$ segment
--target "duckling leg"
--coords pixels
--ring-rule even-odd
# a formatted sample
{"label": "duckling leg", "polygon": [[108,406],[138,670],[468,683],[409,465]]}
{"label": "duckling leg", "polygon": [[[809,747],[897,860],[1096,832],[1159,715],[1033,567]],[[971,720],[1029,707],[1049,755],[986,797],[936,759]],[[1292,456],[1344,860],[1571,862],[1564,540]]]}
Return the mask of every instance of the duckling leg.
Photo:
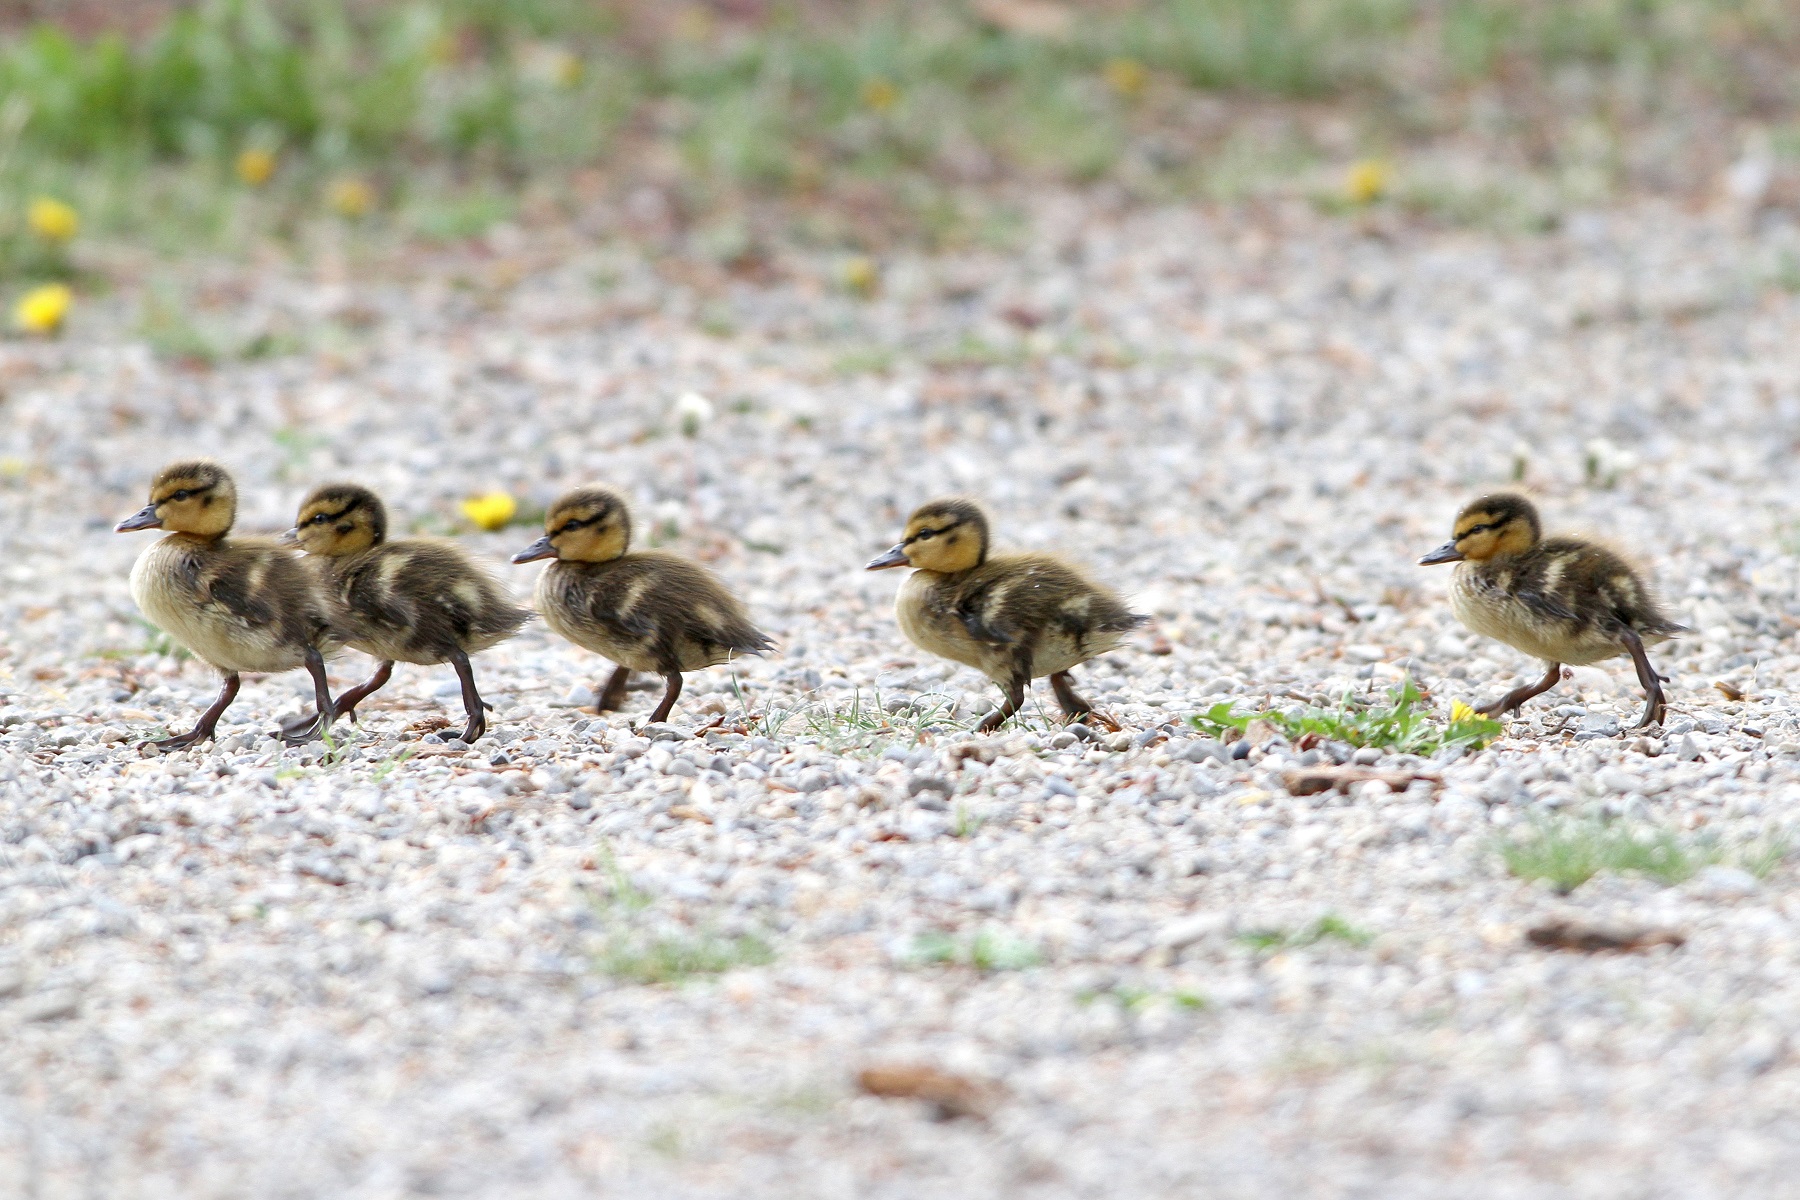
{"label": "duckling leg", "polygon": [[1072,721],[1090,717],[1113,732],[1119,732],[1121,727],[1113,718],[1094,709],[1092,705],[1072,688],[1072,677],[1068,671],[1054,673],[1049,677],[1053,691],[1064,714]]}
{"label": "duckling leg", "polygon": [[467,723],[461,737],[464,742],[472,745],[488,730],[485,713],[487,706],[478,693],[474,679],[472,667],[466,654],[459,648],[452,651],[449,659],[456,671],[461,683],[463,701],[467,715]]}
{"label": "duckling leg", "polygon": [[666,690],[660,703],[649,719],[649,723],[654,724],[666,721],[682,691],[683,685],[683,677],[679,671],[665,674]]}
{"label": "duckling leg", "polygon": [[1631,656],[1641,684],[1645,690],[1647,702],[1643,716],[1633,728],[1642,728],[1661,724],[1666,713],[1666,699],[1661,686],[1661,678],[1651,665],[1640,637],[1634,630],[1627,627],[1621,631],[1621,638]]}
{"label": "duckling leg", "polygon": [[140,744],[139,748],[151,747],[160,752],[172,752],[187,748],[212,738],[218,722],[228,707],[234,702],[240,687],[240,676],[234,671],[225,674],[221,690],[214,702],[201,716],[193,730],[187,733],[160,740],[151,740]]}
{"label": "duckling leg", "polygon": [[315,692],[315,712],[310,718],[304,715],[299,718],[284,722],[278,735],[285,744],[297,746],[316,738],[329,729],[335,716],[334,703],[330,694],[323,657],[315,647],[306,651],[305,665],[314,682]]}
{"label": "duckling leg", "polygon": [[1487,717],[1498,717],[1516,710],[1525,702],[1549,690],[1560,682],[1562,665],[1554,662],[1549,664],[1548,672],[1537,684],[1524,686],[1513,690],[1500,700],[1476,711]]}
{"label": "duckling leg", "polygon": [[1029,666],[1023,665],[1016,668],[1006,685],[1006,698],[1001,707],[989,713],[976,727],[977,732],[985,733],[994,731],[1022,707],[1029,682]]}
{"label": "duckling leg", "polygon": [[616,667],[601,692],[596,703],[596,709],[600,712],[617,711],[624,706],[628,682],[631,674],[630,668],[621,665]]}
{"label": "duckling leg", "polygon": [[349,718],[360,723],[355,714],[355,708],[358,703],[385,685],[390,680],[394,662],[389,660],[382,660],[371,677],[363,683],[339,695],[336,702],[335,718]]}

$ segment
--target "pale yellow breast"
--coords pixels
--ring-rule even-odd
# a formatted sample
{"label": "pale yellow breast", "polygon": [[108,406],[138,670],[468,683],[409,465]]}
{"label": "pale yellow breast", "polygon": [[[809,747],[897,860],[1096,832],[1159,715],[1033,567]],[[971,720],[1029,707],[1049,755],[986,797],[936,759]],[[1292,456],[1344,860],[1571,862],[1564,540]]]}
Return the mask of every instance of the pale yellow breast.
{"label": "pale yellow breast", "polygon": [[993,678],[1005,680],[1008,668],[990,648],[970,637],[963,624],[935,603],[934,586],[938,578],[933,572],[914,571],[904,582],[896,598],[895,614],[902,633],[912,643],[933,654],[975,667]]}
{"label": "pale yellow breast", "polygon": [[276,672],[293,669],[304,664],[303,648],[282,645],[273,628],[254,626],[200,595],[187,582],[181,567],[185,547],[179,539],[166,537],[146,549],[137,559],[131,577],[132,596],[147,620],[204,661],[224,671]]}
{"label": "pale yellow breast", "polygon": [[1470,564],[1459,564],[1449,593],[1453,613],[1464,626],[1480,635],[1490,637],[1541,660],[1581,666],[1623,654],[1622,644],[1579,622],[1560,620],[1538,613],[1502,589],[1486,586]]}

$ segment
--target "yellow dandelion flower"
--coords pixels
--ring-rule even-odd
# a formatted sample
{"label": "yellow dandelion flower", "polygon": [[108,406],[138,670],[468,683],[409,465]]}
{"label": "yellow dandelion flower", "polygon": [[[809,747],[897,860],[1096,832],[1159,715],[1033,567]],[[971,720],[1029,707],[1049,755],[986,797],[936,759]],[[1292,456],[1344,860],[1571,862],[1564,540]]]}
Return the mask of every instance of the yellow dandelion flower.
{"label": "yellow dandelion flower", "polygon": [[1345,175],[1344,191],[1348,201],[1358,205],[1368,205],[1388,193],[1390,183],[1390,170],[1387,164],[1379,160],[1369,159],[1354,164]]}
{"label": "yellow dandelion flower", "polygon": [[877,112],[885,112],[893,108],[899,98],[899,92],[896,86],[884,78],[876,77],[863,82],[860,92],[861,102],[870,109]]}
{"label": "yellow dandelion flower", "polygon": [[340,215],[352,219],[361,218],[369,212],[375,203],[374,189],[365,180],[354,176],[345,176],[334,180],[327,188],[326,199],[329,206]]}
{"label": "yellow dandelion flower", "polygon": [[1463,701],[1454,699],[1451,704],[1450,715],[1450,723],[1456,724],[1475,719],[1477,715],[1474,709]]}
{"label": "yellow dandelion flower", "polygon": [[841,270],[841,279],[844,286],[851,291],[863,297],[872,296],[879,288],[881,280],[879,266],[874,259],[868,256],[860,255],[847,259]]}
{"label": "yellow dandelion flower", "polygon": [[32,201],[28,209],[27,222],[33,232],[46,240],[60,243],[69,241],[77,235],[80,222],[76,210],[68,204],[53,198],[40,196]]}
{"label": "yellow dandelion flower", "polygon": [[713,35],[715,23],[712,13],[706,7],[699,5],[691,5],[678,14],[674,26],[674,33],[679,39],[690,42],[702,42],[707,40]]}
{"label": "yellow dandelion flower", "polygon": [[491,532],[503,529],[517,514],[517,503],[512,496],[504,492],[492,492],[465,500],[461,506],[463,514],[480,529]]}
{"label": "yellow dandelion flower", "polygon": [[585,74],[585,64],[582,59],[573,53],[563,52],[556,57],[552,78],[558,85],[567,88],[573,88],[581,82]]}
{"label": "yellow dandelion flower", "polygon": [[49,284],[34,288],[21,297],[14,309],[14,320],[17,327],[29,333],[48,334],[56,332],[62,325],[71,306],[73,297],[71,290],[64,284]]}
{"label": "yellow dandelion flower", "polygon": [[268,181],[274,173],[277,163],[275,154],[265,149],[247,148],[238,155],[235,162],[235,171],[239,179],[245,184],[252,187],[259,187]]}
{"label": "yellow dandelion flower", "polygon": [[1108,60],[1103,69],[1103,76],[1107,84],[1117,95],[1129,99],[1134,99],[1142,95],[1149,83],[1149,73],[1144,64],[1134,58],[1121,57]]}

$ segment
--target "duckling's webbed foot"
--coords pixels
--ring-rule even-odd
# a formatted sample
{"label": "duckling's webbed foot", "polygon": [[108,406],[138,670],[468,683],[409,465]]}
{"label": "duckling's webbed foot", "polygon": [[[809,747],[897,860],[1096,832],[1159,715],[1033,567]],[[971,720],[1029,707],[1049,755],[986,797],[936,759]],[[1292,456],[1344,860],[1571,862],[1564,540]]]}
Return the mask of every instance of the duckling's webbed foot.
{"label": "duckling's webbed foot", "polygon": [[1510,692],[1500,700],[1477,710],[1481,715],[1496,719],[1520,708],[1524,703],[1549,690],[1561,681],[1561,663],[1551,663],[1546,674],[1537,684],[1522,686]]}
{"label": "duckling's webbed foot", "polygon": [[278,736],[284,741],[291,745],[303,744],[316,734],[319,723],[319,717],[316,710],[309,708],[304,711],[281,721]]}
{"label": "duckling's webbed foot", "polygon": [[458,648],[449,656],[460,680],[467,721],[461,737],[464,742],[473,745],[487,730],[486,712],[488,707],[479,695],[474,679],[471,665],[466,654]]}
{"label": "duckling's webbed foot", "polygon": [[1112,716],[1097,710],[1072,688],[1072,676],[1066,671],[1051,674],[1050,679],[1053,691],[1064,714],[1070,721],[1089,720],[1112,732],[1121,732],[1122,726]]}
{"label": "duckling's webbed foot", "polygon": [[[679,671],[665,674],[666,688],[663,698],[649,719],[649,723],[654,724],[666,721],[673,709],[676,702],[681,694],[683,686],[683,678]],[[609,682],[607,691],[611,691],[612,683]],[[615,672],[615,680],[619,673]]]}
{"label": "duckling's webbed foot", "polygon": [[1661,686],[1662,678],[1650,664],[1642,641],[1635,631],[1626,626],[1621,633],[1621,639],[1629,652],[1646,695],[1647,702],[1642,718],[1633,728],[1640,729],[1661,724],[1666,714],[1666,698]]}
{"label": "duckling's webbed foot", "polygon": [[988,714],[976,727],[976,732],[987,733],[995,731],[1022,707],[1029,682],[1029,675],[1024,671],[1017,671],[1009,680],[1006,686],[1006,699],[1002,705]]}
{"label": "duckling's webbed foot", "polygon": [[282,722],[277,736],[286,746],[300,746],[319,738],[326,725],[316,711],[310,710]]}
{"label": "duckling's webbed foot", "polygon": [[1090,715],[1094,711],[1092,705],[1077,693],[1073,688],[1071,678],[1067,671],[1052,673],[1049,677],[1053,692],[1065,716],[1072,720]]}
{"label": "duckling's webbed foot", "polygon": [[240,676],[233,671],[225,676],[221,690],[214,702],[201,716],[193,730],[165,739],[147,741],[139,744],[139,750],[148,747],[162,753],[179,751],[211,739],[223,714],[235,699],[240,688]]}
{"label": "duckling's webbed foot", "polygon": [[595,705],[598,712],[617,711],[624,706],[631,670],[624,666],[617,666],[602,689]]}

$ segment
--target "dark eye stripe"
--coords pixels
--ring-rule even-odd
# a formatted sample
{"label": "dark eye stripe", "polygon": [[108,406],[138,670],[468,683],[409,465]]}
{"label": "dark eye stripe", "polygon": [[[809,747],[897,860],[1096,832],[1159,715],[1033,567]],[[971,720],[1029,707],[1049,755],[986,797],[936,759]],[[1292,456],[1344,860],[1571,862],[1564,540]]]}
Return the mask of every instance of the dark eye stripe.
{"label": "dark eye stripe", "polygon": [[572,519],[561,524],[554,532],[559,535],[597,524],[606,517],[609,513],[603,512],[588,518]]}
{"label": "dark eye stripe", "polygon": [[914,542],[939,536],[958,527],[957,523],[936,529],[924,529],[904,540],[903,544],[909,545]]}
{"label": "dark eye stripe", "polygon": [[192,498],[211,491],[214,485],[210,484],[181,488],[157,501],[156,503],[166,503],[172,501],[180,501]]}

